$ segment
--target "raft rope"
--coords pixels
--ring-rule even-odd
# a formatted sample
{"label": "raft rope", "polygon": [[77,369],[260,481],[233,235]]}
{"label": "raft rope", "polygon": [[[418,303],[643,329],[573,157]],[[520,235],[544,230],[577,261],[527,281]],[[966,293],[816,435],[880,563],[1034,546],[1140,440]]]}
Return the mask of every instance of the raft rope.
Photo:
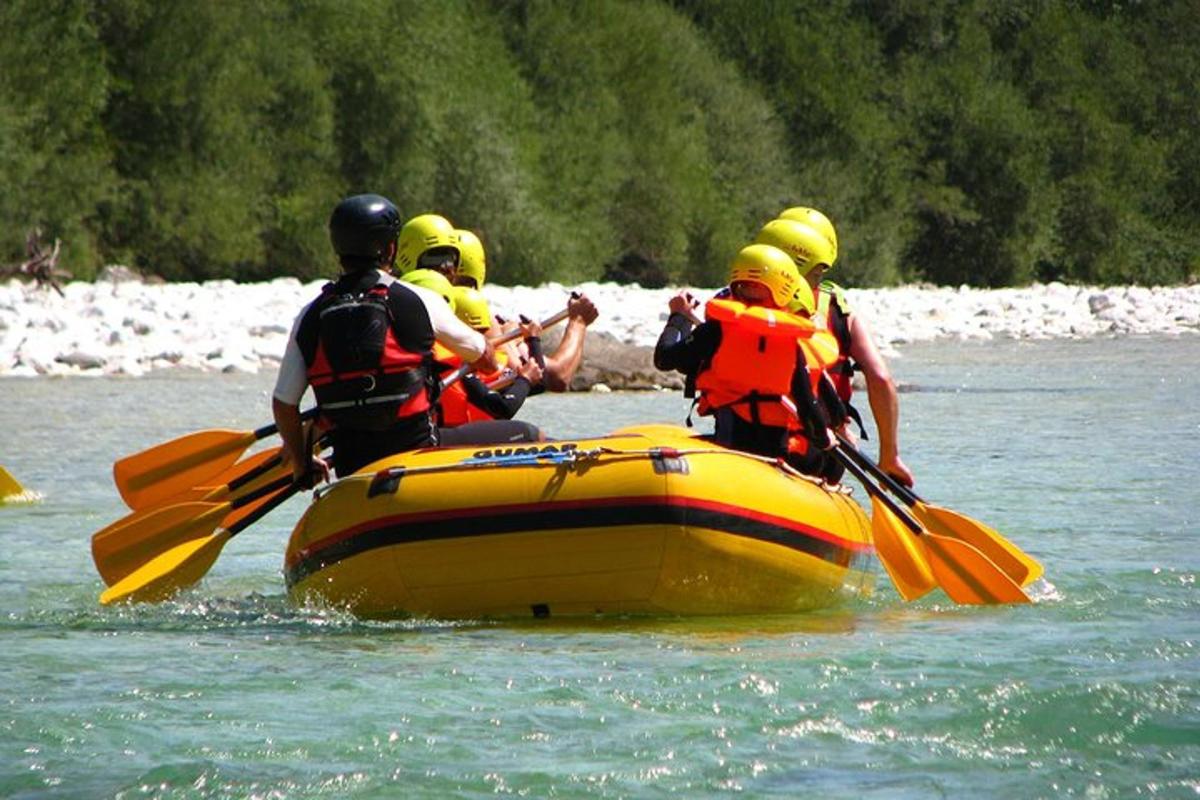
{"label": "raft rope", "polygon": [[[453,463],[418,466],[400,466],[387,468],[370,474],[354,474],[335,481],[314,491],[314,499],[319,499],[338,485],[348,482],[370,482],[368,497],[378,494],[393,492],[401,479],[413,475],[496,468],[541,466],[557,468],[569,472],[596,465],[606,456],[605,463],[610,463],[647,458],[662,461],[680,461],[685,457],[711,455],[731,456],[748,459],[773,466],[790,476],[821,487],[830,492],[849,495],[854,491],[847,484],[830,484],[820,478],[801,473],[783,460],[737,450],[704,448],[679,449],[662,447],[633,450],[622,450],[601,446],[593,448],[529,452],[486,458],[470,459]],[[686,472],[685,464],[683,469],[669,468],[663,471]]]}

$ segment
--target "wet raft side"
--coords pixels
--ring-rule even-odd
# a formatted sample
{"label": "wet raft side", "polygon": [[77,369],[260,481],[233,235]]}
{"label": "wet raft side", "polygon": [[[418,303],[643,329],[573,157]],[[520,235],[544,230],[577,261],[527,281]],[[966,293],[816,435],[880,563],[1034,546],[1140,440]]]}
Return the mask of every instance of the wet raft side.
{"label": "wet raft side", "polygon": [[419,615],[443,618],[618,614],[686,615],[801,611],[834,605],[866,580],[866,560],[870,554],[868,521],[852,498],[788,474],[772,464],[713,446],[674,426],[642,426],[604,437],[520,448],[466,447],[408,453],[379,462],[321,495],[298,523],[286,551],[285,574],[293,600],[344,606],[363,616]]}

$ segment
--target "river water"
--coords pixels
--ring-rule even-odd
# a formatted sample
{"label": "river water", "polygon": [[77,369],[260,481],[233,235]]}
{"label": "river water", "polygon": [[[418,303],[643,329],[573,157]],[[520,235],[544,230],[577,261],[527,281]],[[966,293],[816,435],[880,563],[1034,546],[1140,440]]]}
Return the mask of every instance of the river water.
{"label": "river water", "polygon": [[[1023,607],[957,607],[937,592],[913,604],[902,604],[880,569],[875,595],[831,612],[785,617],[497,623],[359,622],[345,615],[293,608],[286,603],[280,569],[285,540],[305,501],[297,498],[229,543],[204,583],[180,601],[156,606],[100,608],[89,535],[124,512],[108,474],[114,458],[189,431],[212,427],[250,429],[267,422],[271,376],[156,375],[139,379],[12,379],[0,381],[1,464],[45,499],[38,505],[0,507],[0,797],[122,797],[217,798],[524,796],[533,797],[777,796],[874,797],[1195,797],[1200,790],[1200,454],[1200,337],[927,345],[909,348],[892,365],[903,384],[903,452],[925,496],[990,523],[1045,563],[1047,582],[1034,585],[1038,603]],[[687,405],[677,394],[594,394],[533,398],[525,415],[561,436],[599,433],[633,422],[681,421]]]}

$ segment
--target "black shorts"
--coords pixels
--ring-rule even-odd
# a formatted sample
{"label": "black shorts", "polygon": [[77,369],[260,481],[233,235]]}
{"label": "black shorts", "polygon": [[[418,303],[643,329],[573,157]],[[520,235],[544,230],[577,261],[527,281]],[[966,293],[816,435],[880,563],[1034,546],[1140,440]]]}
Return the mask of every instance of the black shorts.
{"label": "black shorts", "polygon": [[344,477],[379,459],[417,448],[430,447],[436,444],[436,430],[428,414],[422,414],[398,421],[394,428],[383,431],[361,431],[337,429],[332,430],[333,465],[338,477]]}
{"label": "black shorts", "polygon": [[453,446],[467,444],[499,444],[537,442],[543,440],[540,429],[530,423],[516,420],[489,420],[469,423],[456,427],[438,429],[438,444],[444,446]]}

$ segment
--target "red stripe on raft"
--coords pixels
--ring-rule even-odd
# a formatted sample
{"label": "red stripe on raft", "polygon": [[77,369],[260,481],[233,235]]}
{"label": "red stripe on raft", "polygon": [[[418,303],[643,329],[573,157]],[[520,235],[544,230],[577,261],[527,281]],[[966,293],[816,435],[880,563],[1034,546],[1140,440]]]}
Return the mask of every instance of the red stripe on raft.
{"label": "red stripe on raft", "polygon": [[603,498],[584,500],[527,503],[476,507],[405,514],[376,518],[315,541],[308,546],[289,555],[285,566],[290,567],[316,553],[373,530],[400,524],[447,521],[505,514],[557,510],[572,510],[618,506],[670,506],[710,511],[748,519],[828,542],[841,548],[855,552],[870,550],[870,544],[844,539],[831,532],[788,518],[756,511],[739,506],[691,497],[650,495]]}

